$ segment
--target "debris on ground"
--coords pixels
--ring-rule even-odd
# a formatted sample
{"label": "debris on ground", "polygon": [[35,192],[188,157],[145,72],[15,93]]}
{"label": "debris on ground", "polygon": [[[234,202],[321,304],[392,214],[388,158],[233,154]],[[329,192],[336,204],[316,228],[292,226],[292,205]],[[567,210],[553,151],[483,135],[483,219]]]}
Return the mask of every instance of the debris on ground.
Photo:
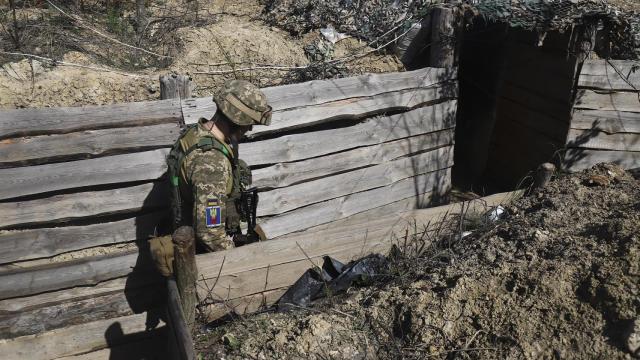
{"label": "debris on ground", "polygon": [[[197,336],[197,350],[206,360],[223,356],[227,359],[327,359],[417,359],[432,358],[517,359],[561,358],[588,359],[627,359],[640,356],[640,209],[640,182],[616,165],[601,164],[575,175],[560,175],[543,189],[504,208],[501,219],[494,221],[483,216],[466,222],[467,226],[460,230],[458,219],[452,219],[450,225],[439,225],[438,237],[422,238],[424,249],[421,253],[399,246],[390,256],[391,275],[369,287],[351,287],[345,295],[326,298],[312,306],[287,313],[265,313],[234,321]],[[226,346],[222,338],[232,335],[238,342],[234,347]],[[455,236],[457,231],[474,231],[466,237]],[[591,183],[593,178],[608,179],[596,185]]]}

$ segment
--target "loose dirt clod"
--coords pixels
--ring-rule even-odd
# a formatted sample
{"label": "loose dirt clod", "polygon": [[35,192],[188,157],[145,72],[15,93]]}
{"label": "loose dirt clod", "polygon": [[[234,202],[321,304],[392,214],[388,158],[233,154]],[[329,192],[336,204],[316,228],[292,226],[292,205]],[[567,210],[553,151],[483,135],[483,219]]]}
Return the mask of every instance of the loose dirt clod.
{"label": "loose dirt clod", "polygon": [[[328,299],[312,309],[285,314],[262,314],[227,324],[197,338],[197,349],[207,359],[215,353],[229,359],[251,358],[318,359],[474,358],[481,359],[548,359],[555,358],[594,359],[628,359],[637,346],[637,320],[640,313],[640,182],[616,166],[601,164],[588,171],[556,179],[539,192],[509,206],[503,219],[495,223],[485,222],[470,235],[454,241],[450,237],[416,256],[406,253],[396,257],[396,270],[384,281],[373,287],[351,290],[344,296]],[[240,345],[232,350],[215,339],[226,332],[234,334]],[[592,186],[587,182],[595,176],[606,178],[608,185]]]}

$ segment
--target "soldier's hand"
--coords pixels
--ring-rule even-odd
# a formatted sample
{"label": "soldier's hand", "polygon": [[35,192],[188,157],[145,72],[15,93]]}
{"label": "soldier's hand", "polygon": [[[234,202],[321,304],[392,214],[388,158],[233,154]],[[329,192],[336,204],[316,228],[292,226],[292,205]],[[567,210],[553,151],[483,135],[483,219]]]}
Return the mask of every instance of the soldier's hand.
{"label": "soldier's hand", "polygon": [[173,275],[174,248],[171,236],[167,234],[167,236],[153,238],[149,240],[150,250],[152,258],[157,269],[163,276],[167,277]]}

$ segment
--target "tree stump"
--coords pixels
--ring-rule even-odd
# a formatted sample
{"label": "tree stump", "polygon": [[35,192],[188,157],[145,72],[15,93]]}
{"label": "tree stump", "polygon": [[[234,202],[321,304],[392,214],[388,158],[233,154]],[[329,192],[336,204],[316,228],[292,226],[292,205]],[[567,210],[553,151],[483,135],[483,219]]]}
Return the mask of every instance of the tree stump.
{"label": "tree stump", "polygon": [[196,285],[197,277],[197,269],[195,259],[195,239],[193,227],[188,226],[184,226],[177,229],[173,234],[174,252],[174,272],[176,280],[176,284],[180,293],[181,303],[187,326],[192,330],[195,323],[195,313],[197,301]]}
{"label": "tree stump", "polygon": [[192,95],[193,85],[191,77],[184,75],[170,74],[165,75],[160,75],[160,93],[161,99],[167,99],[176,98],[183,99],[190,98]]}

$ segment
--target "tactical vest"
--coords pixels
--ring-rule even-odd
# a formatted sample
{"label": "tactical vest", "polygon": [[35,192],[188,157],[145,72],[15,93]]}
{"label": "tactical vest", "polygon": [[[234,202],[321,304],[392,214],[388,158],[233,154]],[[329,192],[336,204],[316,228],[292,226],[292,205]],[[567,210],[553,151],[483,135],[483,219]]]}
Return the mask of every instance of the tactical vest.
{"label": "tactical vest", "polygon": [[238,206],[242,191],[251,184],[251,171],[245,162],[239,159],[222,143],[212,135],[198,136],[197,131],[198,124],[188,126],[174,145],[167,158],[168,172],[171,185],[171,201],[174,229],[184,225],[192,226],[192,216],[193,196],[190,184],[185,183],[187,178],[184,161],[189,154],[195,150],[208,151],[215,150],[223,154],[231,164],[232,170],[232,179],[227,186],[227,198],[225,204],[226,214],[224,214],[226,232],[231,235],[240,232],[240,221],[247,221],[242,218]]}

